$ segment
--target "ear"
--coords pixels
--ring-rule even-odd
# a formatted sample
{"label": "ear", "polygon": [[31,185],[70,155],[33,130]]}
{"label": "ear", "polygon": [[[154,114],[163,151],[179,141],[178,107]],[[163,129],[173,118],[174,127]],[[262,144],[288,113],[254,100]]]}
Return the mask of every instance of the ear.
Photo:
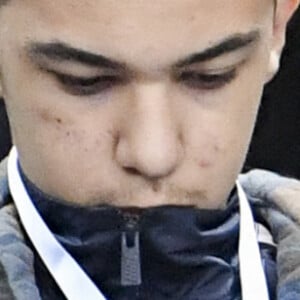
{"label": "ear", "polygon": [[277,72],[279,68],[281,55],[286,39],[286,31],[288,22],[299,5],[300,0],[277,0],[277,6],[275,11],[273,27],[273,38],[272,47],[270,53],[268,80],[272,79],[272,78]]}

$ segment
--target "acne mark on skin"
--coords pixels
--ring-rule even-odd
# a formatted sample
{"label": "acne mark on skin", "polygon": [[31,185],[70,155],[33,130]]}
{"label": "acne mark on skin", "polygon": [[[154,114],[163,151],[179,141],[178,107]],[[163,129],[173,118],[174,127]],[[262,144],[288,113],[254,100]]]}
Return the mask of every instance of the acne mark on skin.
{"label": "acne mark on skin", "polygon": [[57,118],[55,119],[56,123],[61,124],[62,123],[62,119],[61,118]]}
{"label": "acne mark on skin", "polygon": [[210,150],[210,155],[208,157],[204,158],[198,163],[200,168],[205,169],[212,167],[214,163],[215,159],[222,151],[222,147],[220,145],[216,144],[214,144],[211,149],[213,150],[211,152]]}
{"label": "acne mark on skin", "polygon": [[197,17],[194,13],[190,18],[189,20],[192,24],[197,18]]}
{"label": "acne mark on skin", "polygon": [[54,123],[53,122],[59,125],[61,125],[63,122],[62,118],[56,116],[52,116],[54,115],[48,110],[42,110],[39,114],[42,120],[46,122],[50,122]]}
{"label": "acne mark on skin", "polygon": [[214,145],[214,151],[217,153],[221,151],[221,149],[219,145]]}
{"label": "acne mark on skin", "polygon": [[52,118],[49,112],[50,111],[44,110],[43,109],[40,113],[40,116],[42,120],[47,122],[51,121]]}
{"label": "acne mark on skin", "polygon": [[204,159],[200,161],[199,166],[204,169],[208,168],[212,166],[212,163],[209,161]]}
{"label": "acne mark on skin", "polygon": [[95,143],[95,147],[97,148],[101,146],[102,145],[102,141],[101,138],[96,138]]}

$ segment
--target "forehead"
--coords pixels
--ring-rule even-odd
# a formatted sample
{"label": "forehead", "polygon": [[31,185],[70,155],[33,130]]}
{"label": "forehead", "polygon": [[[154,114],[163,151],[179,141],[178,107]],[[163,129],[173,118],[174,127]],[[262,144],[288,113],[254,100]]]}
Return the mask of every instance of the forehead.
{"label": "forehead", "polygon": [[19,30],[26,39],[51,40],[58,40],[93,51],[116,57],[122,57],[126,55],[127,59],[137,60],[138,54],[149,55],[153,57],[170,56],[170,49],[176,51],[180,57],[188,48],[200,48],[207,47],[216,40],[220,39],[233,33],[246,32],[263,26],[266,21],[266,13],[272,11],[272,0],[150,0],[87,0],[83,1],[75,0],[13,0],[9,9],[12,15],[19,14],[13,18],[14,24],[14,30]]}
{"label": "forehead", "polygon": [[[14,1],[24,8],[20,11],[30,10],[38,16],[42,17],[44,21],[50,23],[54,26],[64,26],[69,24],[73,21],[72,25],[79,26],[83,24],[96,24],[101,28],[108,28],[121,27],[125,30],[130,30],[140,28],[154,31],[157,27],[162,31],[161,23],[166,26],[175,24],[185,26],[197,23],[197,25],[204,25],[207,31],[212,26],[223,23],[230,20],[231,25],[240,20],[248,21],[254,17],[258,17],[261,12],[272,3],[272,0],[171,0],[154,0],[150,1],[144,0],[124,0],[120,1],[112,0],[84,0],[86,1],[72,0],[16,0]],[[137,27],[134,25],[142,25]]]}

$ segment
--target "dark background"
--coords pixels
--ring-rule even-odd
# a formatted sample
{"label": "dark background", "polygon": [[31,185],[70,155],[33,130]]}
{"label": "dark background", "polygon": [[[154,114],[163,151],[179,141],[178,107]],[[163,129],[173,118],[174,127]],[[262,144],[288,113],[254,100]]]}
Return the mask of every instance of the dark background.
{"label": "dark background", "polygon": [[[283,53],[282,66],[280,71],[271,83],[266,86],[262,101],[257,124],[254,134],[253,139],[245,165],[245,169],[258,168],[273,170],[285,175],[292,176],[300,178],[300,8],[290,23],[287,36],[287,44]],[[0,160],[7,154],[11,144],[8,125],[3,101],[0,100]]]}
{"label": "dark background", "polygon": [[5,111],[4,103],[1,98],[0,101],[0,160],[8,153],[11,143],[7,118]]}
{"label": "dark background", "polygon": [[256,167],[273,170],[285,175],[292,176],[300,178],[300,10],[299,8],[294,17],[291,21],[289,25],[287,37],[287,43],[283,53],[281,69],[273,81],[266,86],[264,93],[256,127],[246,163],[246,169]]}

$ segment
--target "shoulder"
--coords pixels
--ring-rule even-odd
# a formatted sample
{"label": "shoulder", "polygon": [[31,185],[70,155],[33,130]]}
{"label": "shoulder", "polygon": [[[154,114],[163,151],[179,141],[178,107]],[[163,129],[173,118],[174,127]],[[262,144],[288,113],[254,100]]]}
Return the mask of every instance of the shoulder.
{"label": "shoulder", "polygon": [[286,300],[295,299],[300,299],[300,207],[300,183],[298,180],[281,176],[271,172],[260,170],[255,170],[242,175],[238,178],[246,193],[251,199],[251,204],[257,213],[261,214],[271,233],[277,246],[278,299]]}
{"label": "shoulder", "polygon": [[239,176],[239,180],[245,190],[247,195],[267,204],[271,205],[276,206],[283,212],[287,215],[290,216],[300,224],[300,181],[292,178],[281,176],[278,174],[264,170],[256,169],[244,174]]}
{"label": "shoulder", "polygon": [[40,297],[36,282],[34,270],[34,254],[26,242],[22,226],[21,225],[14,205],[11,203],[3,206],[0,210],[0,295],[4,294],[9,299],[29,299],[40,300]]}
{"label": "shoulder", "polygon": [[24,242],[23,232],[22,227],[20,223],[16,208],[11,200],[11,197],[9,192],[6,167],[7,163],[5,160],[0,163],[0,246],[2,250],[6,243],[10,244],[10,239],[12,243],[13,242]]}
{"label": "shoulder", "polygon": [[6,295],[8,300],[14,298],[19,299],[32,299],[36,300],[40,299],[39,292],[36,285],[34,274],[34,256],[32,251],[28,246],[25,240],[24,232],[19,220],[19,218],[15,207],[11,200],[8,187],[6,166],[8,162],[4,161],[0,163],[0,295]]}

